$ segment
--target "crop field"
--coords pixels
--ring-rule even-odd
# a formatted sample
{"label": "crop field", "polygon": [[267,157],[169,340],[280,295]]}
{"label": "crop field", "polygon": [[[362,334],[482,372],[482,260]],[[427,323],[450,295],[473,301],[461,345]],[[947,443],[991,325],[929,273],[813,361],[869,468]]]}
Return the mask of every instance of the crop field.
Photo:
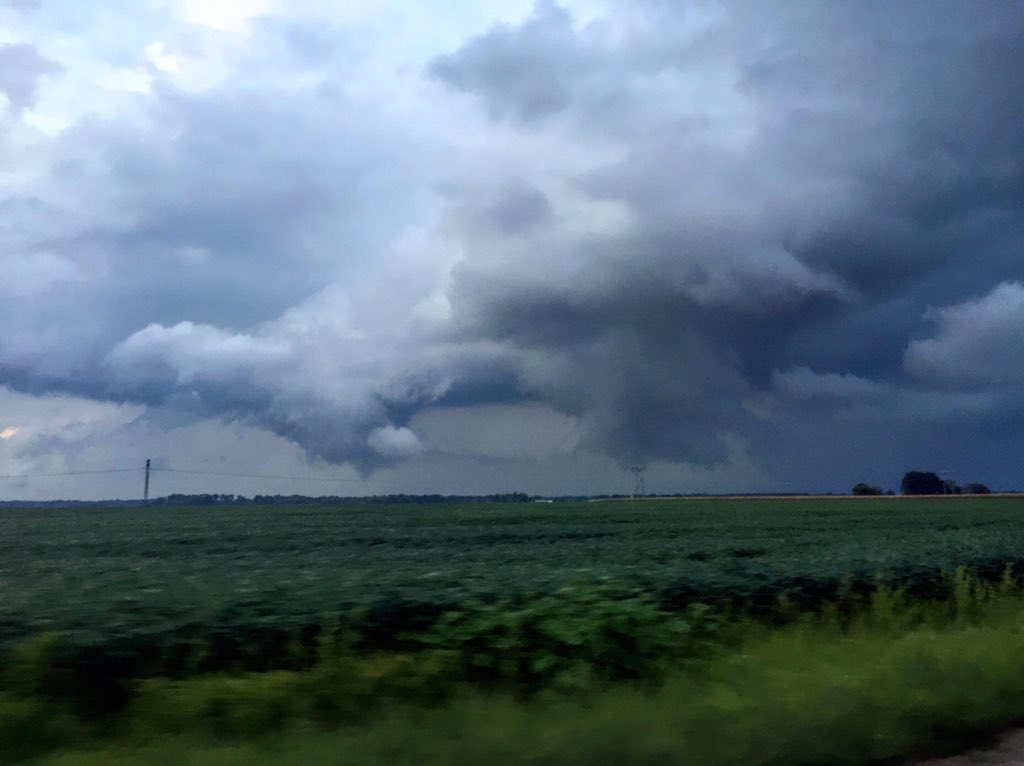
{"label": "crop field", "polygon": [[525,598],[551,591],[570,581],[609,579],[657,595],[668,609],[694,601],[775,602],[782,592],[798,600],[817,599],[847,582],[873,582],[878,575],[925,585],[961,564],[995,577],[1007,566],[1024,563],[1024,497],[958,498],[699,499],[546,504],[423,506],[313,506],[0,510],[0,643],[49,629],[67,632],[88,643],[127,637],[311,625],[358,608],[369,614],[381,633],[398,632],[467,599]]}
{"label": "crop field", "polygon": [[[918,752],[946,752],[1021,718],[1019,637],[1024,617],[1024,497],[651,500],[561,504],[410,506],[312,506],[1,510],[0,515],[0,759],[9,762],[77,750],[84,764],[166,762],[222,763],[219,746],[254,748],[236,753],[238,763],[332,763],[339,748],[361,763],[451,763],[468,741],[480,752],[462,762],[600,763],[607,748],[619,748],[622,763],[875,763]],[[547,727],[541,751],[522,751],[510,720],[527,730]],[[437,711],[436,725],[417,723],[427,708]],[[833,739],[807,736],[824,728],[837,733]],[[181,741],[196,757],[172,755]],[[734,731],[708,742],[705,731]],[[606,722],[621,724],[609,740]],[[975,694],[964,701],[965,677]],[[665,752],[644,750],[661,741]]]}

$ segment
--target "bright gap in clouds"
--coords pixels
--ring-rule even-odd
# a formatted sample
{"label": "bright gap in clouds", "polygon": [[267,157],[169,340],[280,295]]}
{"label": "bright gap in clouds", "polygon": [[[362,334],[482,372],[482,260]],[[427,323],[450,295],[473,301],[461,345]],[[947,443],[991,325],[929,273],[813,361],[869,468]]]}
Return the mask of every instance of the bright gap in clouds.
{"label": "bright gap in clouds", "polygon": [[254,17],[266,14],[272,10],[272,3],[267,0],[218,0],[214,2],[207,0],[185,0],[183,4],[183,17],[188,22],[228,32],[243,32],[247,30],[249,20]]}
{"label": "bright gap in clouds", "polygon": [[17,427],[9,426],[0,431],[0,439],[4,440],[8,440],[14,437],[21,429]]}

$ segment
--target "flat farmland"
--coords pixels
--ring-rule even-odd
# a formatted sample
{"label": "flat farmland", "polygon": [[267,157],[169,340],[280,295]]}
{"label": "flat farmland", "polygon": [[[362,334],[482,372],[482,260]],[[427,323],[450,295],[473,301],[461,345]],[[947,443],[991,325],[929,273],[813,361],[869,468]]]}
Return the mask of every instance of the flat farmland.
{"label": "flat farmland", "polygon": [[118,638],[244,629],[271,629],[317,624],[356,609],[368,610],[385,629],[402,630],[407,623],[473,598],[530,598],[574,581],[608,579],[658,595],[667,607],[702,600],[774,600],[781,593],[812,599],[824,597],[843,581],[873,582],[877,576],[928,583],[961,565],[994,575],[1011,564],[1024,573],[1024,497],[952,498],[683,499],[552,504],[413,506],[301,506],[157,507],[126,509],[0,509],[0,643],[49,629],[64,632],[88,643]]}

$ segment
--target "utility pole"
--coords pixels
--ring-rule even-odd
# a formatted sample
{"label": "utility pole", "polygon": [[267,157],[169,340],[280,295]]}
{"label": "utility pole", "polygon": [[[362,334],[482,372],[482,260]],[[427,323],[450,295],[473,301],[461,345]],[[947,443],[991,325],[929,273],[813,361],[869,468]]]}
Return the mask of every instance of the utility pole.
{"label": "utility pole", "polygon": [[151,460],[147,458],[145,465],[144,497],[144,502],[148,502],[149,491],[150,477],[150,470]]}

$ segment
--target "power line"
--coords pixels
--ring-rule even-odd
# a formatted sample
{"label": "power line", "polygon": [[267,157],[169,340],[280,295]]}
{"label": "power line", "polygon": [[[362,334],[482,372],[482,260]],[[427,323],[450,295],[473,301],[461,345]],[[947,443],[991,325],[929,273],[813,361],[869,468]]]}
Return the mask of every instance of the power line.
{"label": "power line", "polygon": [[364,481],[359,478],[325,477],[311,476],[301,476],[266,474],[250,474],[246,473],[166,468],[153,467],[152,471],[157,472],[228,477],[262,479],[276,479],[289,480],[339,482],[347,483]]}
{"label": "power line", "polygon": [[0,479],[42,478],[48,478],[68,476],[88,475],[131,472],[142,470],[141,468],[134,467],[132,468],[117,468],[74,471],[44,473],[22,474],[0,474]]}
{"label": "power line", "polygon": [[[297,481],[315,481],[346,483],[363,482],[361,478],[351,478],[248,473],[221,471],[212,471],[197,469],[150,467],[152,472],[173,473],[177,474],[259,479],[271,479]],[[12,474],[0,474],[0,479],[52,478],[57,477],[141,472],[147,469],[141,467],[97,469],[59,472]]]}

